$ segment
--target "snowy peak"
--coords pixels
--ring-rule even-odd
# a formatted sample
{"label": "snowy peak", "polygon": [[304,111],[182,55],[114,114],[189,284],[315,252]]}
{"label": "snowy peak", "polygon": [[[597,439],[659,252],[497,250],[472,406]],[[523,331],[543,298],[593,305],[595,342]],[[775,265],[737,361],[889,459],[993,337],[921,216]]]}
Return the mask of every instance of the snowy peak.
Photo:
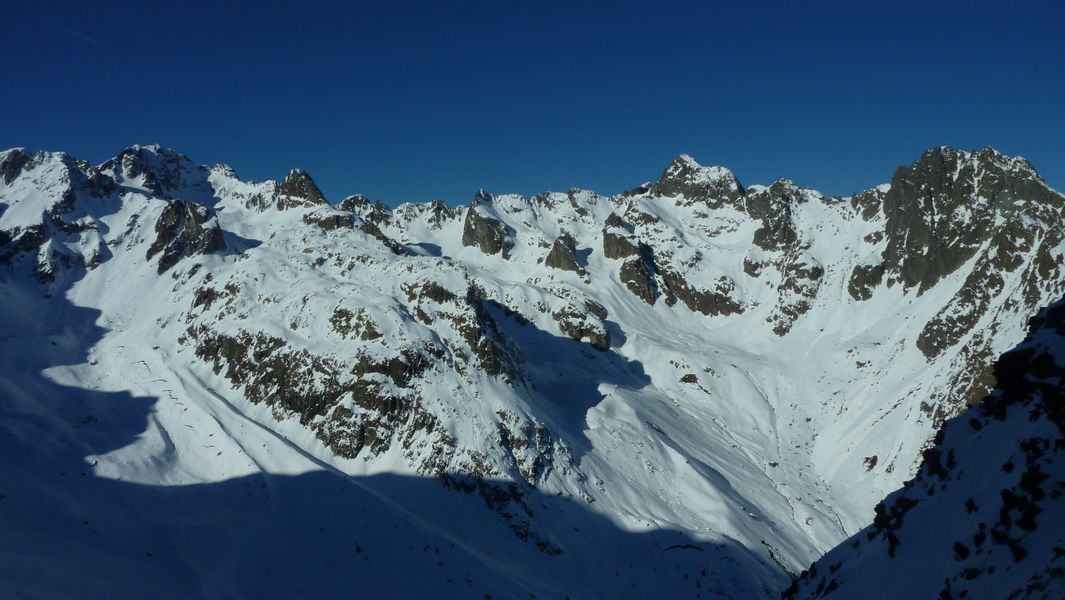
{"label": "snowy peak", "polygon": [[327,203],[325,197],[307,172],[301,169],[292,169],[285,178],[278,186],[278,208],[282,209],[297,206],[305,206],[322,205]]}
{"label": "snowy peak", "polygon": [[[1047,186],[1024,159],[1007,157],[990,148],[975,152],[959,151],[946,147],[929,149],[911,165],[897,170],[883,199],[888,245],[883,255],[887,269],[896,273],[889,280],[924,291],[968,261],[986,244],[1013,246],[1013,230],[1023,238],[1020,250],[1026,250],[1037,241],[1032,238],[1044,232],[1051,237],[1059,237],[1065,200]],[[1002,262],[995,267],[1007,267],[1019,249],[1010,247],[1002,251]]]}
{"label": "snowy peak", "polygon": [[[142,439],[114,457],[100,457],[101,472],[133,481],[210,481],[220,463],[250,474],[260,463],[244,455],[246,428],[217,429],[209,419],[186,428],[184,408],[254,416],[265,432],[281,431],[287,444],[348,475],[395,472],[434,478],[473,496],[535,553],[583,558],[593,541],[565,514],[538,509],[538,493],[582,503],[628,530],[681,529],[709,559],[724,545],[741,545],[755,563],[740,578],[775,591],[785,568],[795,571],[870,522],[875,502],[910,476],[938,425],[986,393],[995,357],[1021,340],[1024,322],[1051,299],[1065,295],[1060,198],[1025,186],[1024,164],[997,155],[934,150],[897,174],[891,185],[846,199],[830,198],[785,180],[745,189],[729,171],[679,156],[655,183],[633,193],[605,197],[581,190],[528,196],[476,194],[470,205],[451,208],[437,202],[388,207],[357,195],[330,207],[308,174],[294,169],[283,181],[244,182],[228,169],[197,167],[172,150],[137,146],[97,168],[63,155],[9,151],[0,157],[0,269],[31,298],[69,299],[98,312],[102,339],[90,350],[104,365],[74,365],[72,384],[127,390],[131,364],[148,363],[154,370],[133,393],[158,397],[160,409]],[[687,546],[653,555],[667,563]],[[491,545],[478,550],[510,561]],[[222,439],[233,452],[218,459]],[[211,389],[179,396],[171,390]]]}
{"label": "snowy peak", "polygon": [[687,154],[680,154],[672,161],[652,187],[652,193],[663,196],[682,196],[690,200],[706,202],[713,207],[725,201],[734,201],[744,194],[744,189],[733,173],[724,167],[716,166],[704,167]]}
{"label": "snowy peak", "polygon": [[139,189],[156,196],[167,198],[177,198],[204,203],[210,203],[214,194],[208,181],[209,170],[205,167],[193,163],[188,157],[173,150],[156,144],[146,145],[134,145],[124,150],[114,157],[98,166],[95,170],[108,175],[120,185],[133,189]]}

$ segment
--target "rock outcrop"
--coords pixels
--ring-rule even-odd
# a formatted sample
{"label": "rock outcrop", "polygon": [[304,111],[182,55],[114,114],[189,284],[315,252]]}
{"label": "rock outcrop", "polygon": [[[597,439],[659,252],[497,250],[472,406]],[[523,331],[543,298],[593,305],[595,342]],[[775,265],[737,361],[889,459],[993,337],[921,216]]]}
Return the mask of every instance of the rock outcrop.
{"label": "rock outcrop", "polygon": [[476,246],[484,253],[488,255],[498,254],[504,259],[508,259],[514,243],[504,223],[482,212],[480,206],[491,203],[491,196],[482,190],[476,195],[466,212],[461,243],[465,246]]}
{"label": "rock outcrop", "polygon": [[226,247],[221,227],[215,217],[211,215],[205,206],[176,200],[171,202],[165,207],[154,226],[156,236],[155,240],[147,250],[146,259],[151,260],[156,254],[160,254],[157,270],[160,275],[167,271],[183,258],[223,251]]}
{"label": "rock outcrop", "polygon": [[545,265],[552,268],[574,272],[583,275],[585,270],[580,266],[577,253],[577,241],[569,234],[563,231],[556,239],[552,245],[550,250],[545,259]]}
{"label": "rock outcrop", "polygon": [[277,195],[276,206],[278,210],[296,207],[324,205],[327,201],[309,174],[300,169],[292,169],[286,177],[277,186]]}

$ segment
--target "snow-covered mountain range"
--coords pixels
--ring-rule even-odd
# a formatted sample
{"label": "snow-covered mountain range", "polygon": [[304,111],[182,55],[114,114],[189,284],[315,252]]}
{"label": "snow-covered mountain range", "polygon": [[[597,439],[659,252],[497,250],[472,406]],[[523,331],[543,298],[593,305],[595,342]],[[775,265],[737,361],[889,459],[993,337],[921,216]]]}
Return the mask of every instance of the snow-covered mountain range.
{"label": "snow-covered mountain range", "polygon": [[[932,148],[885,184],[850,197],[828,197],[787,180],[745,187],[724,167],[704,167],[682,154],[654,181],[613,197],[577,189],[531,196],[476,194],[468,207],[435,202],[388,207],[357,195],[329,204],[307,173],[294,169],[281,181],[245,182],[226,166],[204,167],[159,146],[134,146],[98,166],[58,153],[0,152],[0,355],[0,474],[0,587],[19,597],[142,595],[232,597],[326,595],[356,588],[368,594],[522,597],[775,597],[802,570],[851,535],[888,531],[880,500],[915,475],[926,478],[938,428],[992,390],[996,357],[1023,341],[1028,320],[1065,293],[1065,201],[1023,160],[995,152]],[[977,460],[982,437],[970,436],[957,447]],[[875,564],[858,558],[844,559],[848,574]]]}

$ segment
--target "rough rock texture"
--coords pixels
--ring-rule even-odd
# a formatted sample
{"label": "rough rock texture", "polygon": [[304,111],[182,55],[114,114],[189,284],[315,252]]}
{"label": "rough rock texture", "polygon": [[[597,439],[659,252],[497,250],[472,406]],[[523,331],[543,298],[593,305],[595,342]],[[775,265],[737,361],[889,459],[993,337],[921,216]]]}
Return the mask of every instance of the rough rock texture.
{"label": "rough rock texture", "polygon": [[584,274],[584,269],[579,265],[577,254],[577,241],[569,234],[563,231],[554,242],[550,250],[545,259],[545,265],[552,268],[570,271],[580,274]]}
{"label": "rough rock texture", "polygon": [[24,165],[30,160],[30,155],[23,149],[17,148],[6,152],[0,162],[0,174],[5,184],[11,184],[14,179],[19,175]]}
{"label": "rough rock texture", "polygon": [[761,226],[756,230],[752,241],[754,245],[766,250],[784,250],[797,241],[798,237],[792,221],[793,204],[804,201],[799,187],[787,180],[778,180],[767,188],[748,194],[745,200],[746,211],[753,218],[761,220]]}
{"label": "rough rock texture", "polygon": [[488,255],[500,254],[502,258],[507,259],[514,244],[509,235],[505,224],[498,220],[482,213],[477,207],[491,202],[491,196],[481,190],[475,197],[474,201],[467,210],[463,228],[462,241],[463,246],[475,246]]}
{"label": "rough rock texture", "polygon": [[659,294],[659,287],[655,279],[656,272],[653,255],[650,247],[641,244],[638,254],[627,259],[623,262],[619,270],[619,278],[632,293],[648,304],[653,305]]}
{"label": "rough rock texture", "polygon": [[[883,201],[888,245],[884,252],[884,264],[890,276],[889,282],[924,291],[969,260],[1005,226],[1017,226],[1023,217],[1043,223],[1060,223],[1060,197],[1049,189],[1025,160],[1005,156],[990,148],[971,154],[942,147],[928,150],[911,166],[898,168]],[[1005,223],[997,220],[1006,216]]]}
{"label": "rough rock texture", "polygon": [[276,205],[278,210],[282,210],[293,207],[323,205],[327,203],[325,198],[308,173],[300,169],[294,169],[277,185],[277,192],[278,196]]}
{"label": "rough rock texture", "polygon": [[639,252],[639,244],[632,238],[631,226],[625,223],[621,217],[612,212],[607,218],[602,231],[604,257],[612,259],[620,259],[636,256]]}
{"label": "rough rock texture", "polygon": [[674,159],[648,191],[663,196],[679,196],[691,201],[703,203],[713,209],[724,203],[734,203],[744,195],[745,189],[731,172],[721,167],[703,167],[686,154],[681,154]]}
{"label": "rough rock texture", "polygon": [[183,258],[223,251],[226,247],[221,227],[205,206],[175,200],[168,204],[156,222],[155,227],[156,239],[147,250],[146,259],[150,260],[157,254],[161,254],[157,268],[159,275],[167,271]]}

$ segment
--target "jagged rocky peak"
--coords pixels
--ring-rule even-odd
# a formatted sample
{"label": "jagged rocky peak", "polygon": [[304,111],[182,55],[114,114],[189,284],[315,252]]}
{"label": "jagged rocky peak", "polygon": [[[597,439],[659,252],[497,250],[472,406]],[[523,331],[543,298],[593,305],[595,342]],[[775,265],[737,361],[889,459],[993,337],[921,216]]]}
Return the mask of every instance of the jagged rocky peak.
{"label": "jagged rocky peak", "polygon": [[297,168],[291,170],[285,178],[277,186],[278,197],[277,202],[277,209],[282,210],[287,208],[303,206],[313,206],[327,204],[326,199],[311,177],[306,171]]}
{"label": "jagged rocky peak", "polygon": [[173,150],[156,144],[130,146],[99,166],[99,170],[108,173],[126,185],[133,184],[159,196],[172,197],[188,195],[186,189],[192,187],[203,187],[206,181],[206,169],[192,162],[188,157]]}
{"label": "jagged rocky peak", "polygon": [[947,147],[928,149],[913,165],[898,168],[883,199],[883,212],[886,218],[885,233],[889,241],[884,254],[884,261],[890,284],[900,283],[906,288],[917,287],[922,293],[973,257],[984,243],[995,239],[998,231],[1008,227],[1017,227],[1022,220],[1028,221],[1026,228],[1046,230],[1061,225],[1061,213],[1065,199],[1046,185],[1028,162],[1022,158],[1008,157],[990,148],[977,151],[962,151]]}
{"label": "jagged rocky peak", "polygon": [[409,221],[418,217],[424,215],[426,224],[432,229],[439,229],[446,222],[455,217],[455,212],[451,209],[441,200],[435,199],[425,203],[409,203],[397,208],[397,213],[402,213],[402,218]]}
{"label": "jagged rocky peak", "polygon": [[514,246],[511,232],[505,223],[490,214],[493,197],[481,188],[475,195],[467,210],[463,228],[462,242],[463,246],[476,246],[484,253],[490,255],[499,254],[505,259],[509,259],[510,253]]}
{"label": "jagged rocky peak", "polygon": [[753,244],[765,250],[783,250],[796,243],[799,237],[793,221],[793,213],[795,205],[821,198],[817,192],[801,187],[787,179],[779,179],[767,187],[760,187],[747,193],[745,200],[745,210],[752,218],[762,220],[762,226],[754,233]]}
{"label": "jagged rocky peak", "polygon": [[702,201],[713,207],[729,202],[733,202],[744,195],[745,190],[733,173],[724,167],[718,166],[704,167],[687,154],[680,154],[675,158],[651,187],[653,193],[664,196],[680,196],[690,201]]}
{"label": "jagged rocky peak", "polygon": [[366,196],[362,194],[355,194],[346,197],[337,204],[337,208],[351,212],[356,212],[373,204],[371,200]]}
{"label": "jagged rocky peak", "polygon": [[388,221],[392,215],[392,210],[380,201],[372,201],[366,196],[362,194],[356,194],[344,198],[337,206],[338,209],[349,212],[358,216],[364,220],[379,225]]}

